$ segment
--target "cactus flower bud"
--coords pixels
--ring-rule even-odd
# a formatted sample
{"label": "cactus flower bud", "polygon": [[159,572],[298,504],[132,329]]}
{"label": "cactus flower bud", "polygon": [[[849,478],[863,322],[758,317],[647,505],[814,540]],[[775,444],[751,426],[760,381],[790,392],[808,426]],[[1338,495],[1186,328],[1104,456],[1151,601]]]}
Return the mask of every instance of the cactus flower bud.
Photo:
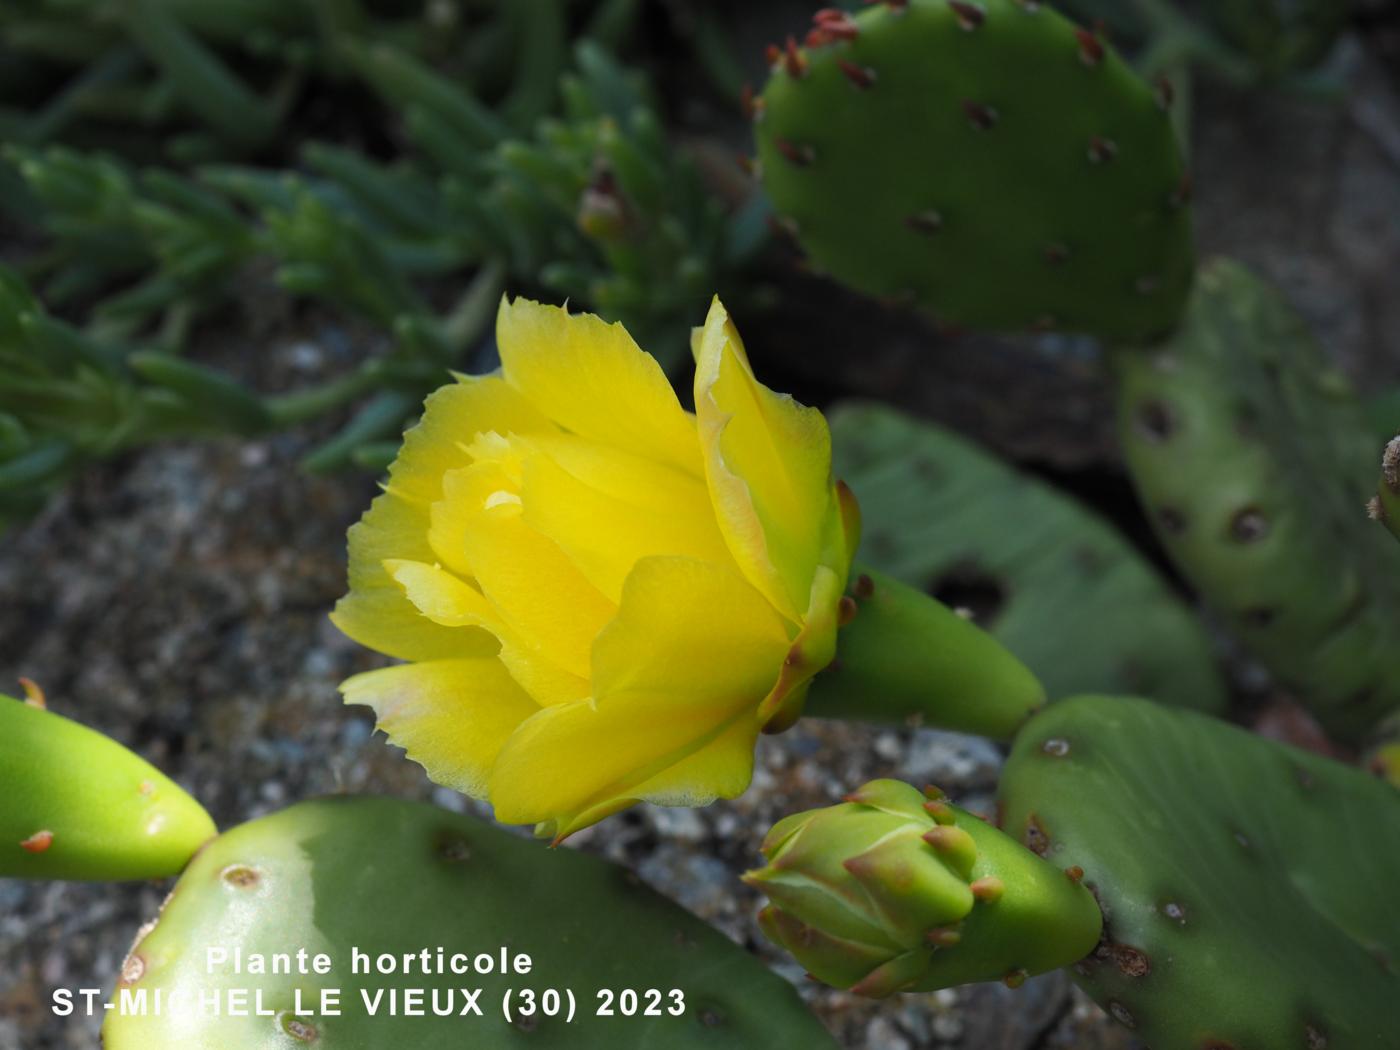
{"label": "cactus flower bud", "polygon": [[1001,979],[1014,986],[1027,976],[1073,963],[1092,951],[1100,937],[1102,918],[1093,897],[1075,877],[1057,869],[993,827],[949,803],[934,788],[924,794],[902,782],[878,779],[862,787],[843,804],[789,816],[774,826],[761,847],[768,865],[745,876],[745,881],[763,891],[771,902],[760,914],[760,925],[770,940],[793,954],[815,978],[865,996],[884,997],[901,991],[926,991],[970,982]]}
{"label": "cactus flower bud", "polygon": [[638,801],[691,806],[742,793],[751,779],[756,735],[785,728],[798,717],[812,676],[830,663],[859,522],[854,500],[831,476],[830,436],[823,415],[759,384],[728,315],[716,299],[696,338],[695,415],[683,410],[659,365],[616,324],[519,299],[501,304],[496,330],[503,368],[495,375],[460,378],[429,397],[421,424],[408,433],[381,495],[350,535],[350,590],[332,619],[349,637],[408,663],[356,676],[342,686],[347,702],[371,705],[382,729],[438,782],[490,802],[502,822],[529,823],[556,840]]}

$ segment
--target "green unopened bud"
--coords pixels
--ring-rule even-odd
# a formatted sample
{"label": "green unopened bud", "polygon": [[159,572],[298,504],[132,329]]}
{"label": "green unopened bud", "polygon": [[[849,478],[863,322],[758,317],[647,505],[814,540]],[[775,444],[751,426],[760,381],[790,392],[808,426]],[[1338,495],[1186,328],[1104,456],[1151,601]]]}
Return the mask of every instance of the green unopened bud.
{"label": "green unopened bud", "polygon": [[758,916],[765,935],[795,956],[818,980],[864,995],[880,998],[901,991],[926,991],[970,982],[1000,979],[1018,983],[1026,976],[1068,965],[1088,954],[1098,942],[1102,921],[1096,901],[1080,883],[975,816],[899,781],[879,780],[865,785],[840,805],[789,816],[773,827],[762,846],[768,866],[746,874],[745,881],[763,890],[772,902]]}

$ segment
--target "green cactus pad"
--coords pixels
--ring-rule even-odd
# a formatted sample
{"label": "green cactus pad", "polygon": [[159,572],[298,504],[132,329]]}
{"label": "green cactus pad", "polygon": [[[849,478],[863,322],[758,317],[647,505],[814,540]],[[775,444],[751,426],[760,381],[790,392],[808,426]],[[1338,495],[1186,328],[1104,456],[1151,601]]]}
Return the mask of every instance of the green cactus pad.
{"label": "green cactus pad", "polygon": [[1089,691],[1129,692],[1214,713],[1224,710],[1226,694],[1209,639],[1198,621],[1143,558],[1109,524],[1058,491],[1019,472],[944,429],[874,404],[847,404],[831,414],[835,473],[850,484],[862,507],[864,526],[861,560],[906,582],[956,601],[959,594],[985,603],[983,625],[1037,674],[1052,699]]}
{"label": "green cactus pad", "polygon": [[934,788],[926,794],[897,780],[877,780],[864,785],[839,805],[789,816],[772,828],[762,847],[768,866],[748,873],[744,880],[767,894],[772,903],[759,916],[766,936],[790,952],[818,979],[861,995],[882,998],[898,992],[927,991],[977,981],[1004,980],[1015,987],[1028,976],[1064,966],[1084,957],[1097,941],[1102,925],[1098,907],[1074,874],[1058,870],[977,817],[949,804]]}
{"label": "green cactus pad", "polygon": [[1041,3],[1018,0],[913,0],[876,5],[850,17],[821,12],[807,47],[775,51],[772,77],[754,107],[760,174],[776,211],[820,268],[867,294],[916,301],[950,326],[1012,330],[1053,327],[1120,339],[1139,339],[1171,329],[1187,296],[1194,265],[1187,176],[1169,116],[1169,89],[1144,84],[1111,47]]}
{"label": "green cactus pad", "polygon": [[1374,519],[1385,525],[1395,537],[1400,538],[1400,435],[1388,443],[1382,456],[1381,477],[1376,495],[1369,505],[1369,512]]}
{"label": "green cactus pad", "polygon": [[[109,1012],[103,1033],[106,1050],[226,1050],[233,1047],[296,1048],[309,1044],[328,1050],[548,1047],[835,1047],[788,984],[712,928],[654,893],[625,871],[593,857],[516,837],[472,818],[401,800],[341,797],[306,802],[231,830],[205,848],[182,877],[156,923],[138,940],[123,966],[117,993],[196,997],[247,988],[250,1014],[256,992],[271,1015],[202,1019]],[[446,954],[531,956],[530,972],[484,972],[471,961],[468,973],[380,975],[379,955],[428,952]],[[277,953],[327,953],[331,969],[327,974],[235,975],[222,961],[209,972],[207,947],[269,959]],[[432,1016],[433,988],[445,1008],[447,990],[479,988],[481,1016],[457,1016],[464,1002],[459,992],[451,1017]],[[382,988],[399,991],[400,1016],[370,1016],[360,994]],[[318,1015],[323,988],[340,988],[340,1015],[294,1016],[296,998]],[[550,989],[575,996],[574,1020],[543,1014]],[[425,1018],[403,1015],[404,989],[425,988]],[[376,961],[373,974],[353,974],[355,947]],[[682,991],[685,1012],[672,1016],[672,988]],[[524,989],[533,990],[539,1008],[527,1015]],[[504,997],[513,988],[511,1022],[505,1020]],[[615,1016],[597,1015],[608,1004]]]}
{"label": "green cactus pad", "polygon": [[1400,867],[1400,792],[1352,768],[1248,734],[1216,720],[1134,699],[1081,696],[1051,707],[1026,726],[1013,750],[1001,783],[1004,827],[1058,866],[1079,865],[1104,910],[1104,935],[1094,954],[1074,967],[1075,979],[1110,1013],[1155,1050],[1388,1050],[1396,1045],[1396,1004],[1400,999]]}
{"label": "green cactus pad", "polygon": [[177,874],[200,847],[217,833],[212,820],[197,802],[147,762],[102,734],[31,704],[0,695],[0,877],[108,881],[157,878]]}
{"label": "green cactus pad", "polygon": [[1395,645],[1400,636],[1400,547],[1366,520],[1363,509],[1375,488],[1377,448],[1364,408],[1281,295],[1238,264],[1221,260],[1204,267],[1184,325],[1168,342],[1146,351],[1126,349],[1118,354],[1120,439],[1140,498],[1172,559],[1240,637],[1332,732],[1355,739],[1400,703],[1400,678],[1394,674]]}

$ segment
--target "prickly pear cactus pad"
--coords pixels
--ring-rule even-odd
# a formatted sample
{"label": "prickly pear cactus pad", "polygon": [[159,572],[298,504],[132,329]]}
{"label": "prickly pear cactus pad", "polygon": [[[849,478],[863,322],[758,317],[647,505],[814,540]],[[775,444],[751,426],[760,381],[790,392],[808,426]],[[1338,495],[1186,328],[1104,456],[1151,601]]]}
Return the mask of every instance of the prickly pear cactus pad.
{"label": "prickly pear cactus pad", "polygon": [[178,873],[197,850],[217,833],[213,821],[198,802],[147,762],[100,733],[28,702],[0,695],[0,877],[113,881],[164,877]]}
{"label": "prickly pear cactus pad", "polygon": [[1250,648],[1335,734],[1356,739],[1400,702],[1394,656],[1400,637],[1400,546],[1366,519],[1363,508],[1375,490],[1378,448],[1364,411],[1343,375],[1330,363],[1282,296],[1237,263],[1219,260],[1203,268],[1185,324],[1168,342],[1149,350],[1118,353],[1120,437],[1142,503],[1173,560]]}
{"label": "prickly pear cactus pad", "polygon": [[1209,639],[1197,619],[1116,530],[1070,498],[1004,464],[953,433],[875,404],[847,404],[830,415],[835,469],[851,486],[865,511],[861,561],[956,604],[965,598],[983,626],[1031,667],[1052,699],[1087,691],[1122,691],[1216,713],[1224,709],[1225,692]]}
{"label": "prickly pear cactus pad", "polygon": [[1040,3],[1017,0],[902,0],[875,4],[853,16],[823,10],[804,47],[773,48],[773,72],[753,111],[761,177],[776,211],[817,265],[841,281],[874,296],[913,299],[950,326],[996,329],[1058,328],[1134,340],[1170,330],[1188,293],[1193,265],[1188,176],[1171,126],[1169,86],[1145,84],[1105,41]]}
{"label": "prickly pear cactus pad", "polygon": [[[273,1015],[217,1018],[109,1012],[103,1034],[106,1050],[217,1050],[314,1046],[328,1050],[548,1047],[835,1047],[823,1028],[805,1009],[790,985],[716,931],[648,889],[623,869],[566,849],[553,852],[476,820],[417,803],[389,799],[340,797],[311,801],[235,828],[209,845],[188,868],[155,924],[138,939],[122,968],[116,993],[195,997],[246,989]],[[301,950],[330,956],[330,973],[253,975],[251,958]],[[433,971],[437,949],[469,956],[471,973],[403,972],[403,956],[428,950]],[[577,997],[573,1022],[553,1013],[548,988]],[[509,960],[524,952],[533,961],[527,974],[499,965],[503,951]],[[322,991],[339,988],[340,1017],[321,1010]],[[421,1017],[405,1014],[409,988],[424,988]],[[373,973],[353,973],[355,947],[375,961]],[[476,990],[482,1016],[466,1013],[463,989]],[[399,957],[393,975],[380,973],[379,957],[386,953]],[[361,998],[383,989],[376,1016]],[[227,952],[210,973],[208,948]],[[513,988],[511,1022],[505,1019],[504,996]],[[454,995],[450,1016],[434,1016],[433,1003],[444,1009]],[[388,1016],[390,991],[397,991],[397,1016]],[[245,972],[234,974],[234,950],[240,950]],[[312,1015],[294,1015],[297,995]],[[496,957],[490,968],[475,960],[482,954]]]}
{"label": "prickly pear cactus pad", "polygon": [[1072,970],[1076,981],[1153,1050],[1389,1050],[1396,1046],[1397,1004],[1400,1000],[1400,838],[1400,792],[1354,769],[1254,736],[1224,723],[1134,699],[1081,696],[1051,707],[1026,726],[1013,751],[1002,780],[1003,827],[1057,866],[1079,865],[1103,908],[1106,927],[1097,950]]}

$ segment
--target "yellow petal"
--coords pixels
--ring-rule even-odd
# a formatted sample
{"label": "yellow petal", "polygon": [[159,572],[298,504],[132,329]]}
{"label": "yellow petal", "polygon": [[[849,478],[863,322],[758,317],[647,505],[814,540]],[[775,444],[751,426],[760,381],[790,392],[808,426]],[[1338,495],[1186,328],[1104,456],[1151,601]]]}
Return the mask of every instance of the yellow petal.
{"label": "yellow petal", "polygon": [[516,681],[541,706],[580,699],[590,696],[590,683],[555,666],[545,659],[530,653],[508,627],[480,591],[439,566],[419,562],[386,560],[385,568],[423,616],[443,626],[477,626],[490,631],[500,642],[499,658]]}
{"label": "yellow petal", "polygon": [[405,433],[403,445],[389,472],[388,490],[409,501],[426,507],[441,496],[442,479],[449,471],[472,462],[465,449],[480,432],[518,433],[549,432],[556,427],[498,374],[484,376],[464,376],[432,393],[426,400],[421,421]]}
{"label": "yellow petal", "polygon": [[[732,562],[714,519],[707,490],[699,479],[686,477],[668,467],[617,453],[605,474],[581,479],[541,452],[525,458],[521,496],[525,523],[556,542],[595,587],[614,602],[620,599],[625,579],[640,558],[664,555],[685,556],[721,564]],[[655,491],[669,483],[670,498],[664,506],[657,506]]]}
{"label": "yellow petal", "polygon": [[711,307],[700,342],[695,381],[695,398],[708,481],[720,526],[733,555],[749,579],[780,610],[796,623],[808,603],[814,572],[820,560],[828,516],[836,512],[830,475],[831,456],[829,431],[822,413],[768,389],[755,379],[740,338],[718,298]]}
{"label": "yellow petal", "polygon": [[525,524],[518,504],[502,503],[475,510],[466,522],[463,537],[467,560],[482,591],[528,652],[543,657],[570,674],[589,679],[593,639],[613,615],[617,606],[588,582],[558,545]]}
{"label": "yellow petal", "polygon": [[497,337],[505,378],[545,415],[573,433],[647,457],[661,459],[700,476],[701,466],[693,419],[681,407],[659,364],[634,343],[621,324],[608,324],[592,314],[570,315],[567,310],[518,298],[513,303],[503,299],[497,319]]}
{"label": "yellow petal", "polygon": [[432,562],[434,558],[427,542],[427,510],[408,503],[394,494],[379,495],[363,518],[349,530],[349,593],[339,600],[330,618],[350,639],[400,659],[427,660],[475,655],[489,655],[496,648],[495,640],[478,629],[462,626],[445,626],[425,619],[384,567],[385,559],[398,558]]}
{"label": "yellow petal", "polygon": [[491,799],[499,819],[514,823],[554,822],[556,827],[576,830],[583,814],[612,812],[625,800],[654,797],[670,803],[698,804],[740,793],[749,780],[758,706],[774,685],[789,644],[786,626],[770,605],[732,569],[684,558],[651,558],[640,561],[626,584],[617,617],[599,637],[594,649],[594,700],[551,707],[525,722],[500,754],[491,782]]}
{"label": "yellow petal", "polygon": [[436,624],[452,627],[469,626],[480,627],[497,634],[501,626],[499,617],[481,592],[450,572],[434,564],[404,559],[386,559],[383,566],[421,614]]}
{"label": "yellow petal", "polygon": [[485,797],[491,770],[504,743],[520,724],[539,710],[495,658],[429,661],[381,669],[354,676],[340,686],[347,703],[368,705],[375,710],[378,725],[395,744],[405,749],[409,758],[423,766],[433,781],[476,797]]}

